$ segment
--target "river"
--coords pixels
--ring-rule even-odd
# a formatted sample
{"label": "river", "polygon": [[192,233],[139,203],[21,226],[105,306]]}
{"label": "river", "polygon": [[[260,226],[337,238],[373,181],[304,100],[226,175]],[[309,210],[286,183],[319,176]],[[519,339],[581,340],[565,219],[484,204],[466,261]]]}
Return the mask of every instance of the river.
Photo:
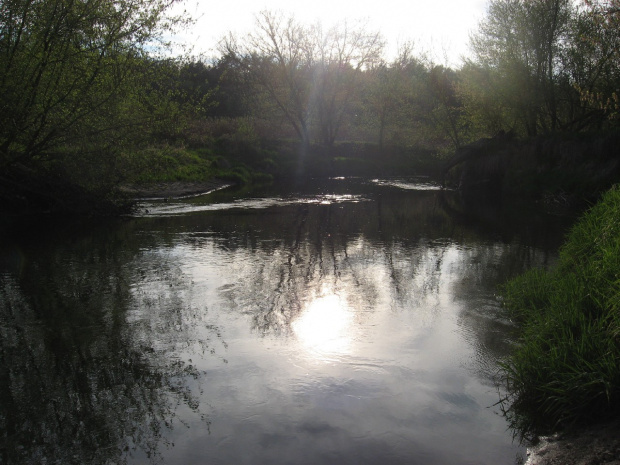
{"label": "river", "polygon": [[13,229],[2,238],[0,254],[0,463],[95,464],[516,464],[526,449],[514,439],[497,403],[503,391],[497,382],[497,364],[514,345],[515,329],[500,307],[496,286],[531,266],[550,266],[572,218],[504,204],[494,198],[462,199],[458,193],[442,191],[426,179],[379,179],[335,178],[247,193],[231,190],[180,200],[143,202],[135,215],[115,220],[47,221]]}

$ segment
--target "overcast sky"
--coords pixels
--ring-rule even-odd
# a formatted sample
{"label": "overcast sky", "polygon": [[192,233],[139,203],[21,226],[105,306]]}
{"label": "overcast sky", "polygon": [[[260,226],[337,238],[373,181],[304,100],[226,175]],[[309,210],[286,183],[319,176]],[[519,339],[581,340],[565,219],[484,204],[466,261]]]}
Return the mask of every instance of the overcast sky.
{"label": "overcast sky", "polygon": [[432,53],[436,62],[443,63],[446,53],[450,65],[460,66],[460,57],[468,52],[468,34],[477,28],[478,21],[485,15],[487,0],[309,0],[305,1],[285,0],[224,0],[214,1],[186,0],[184,7],[190,15],[198,20],[193,28],[182,33],[177,39],[192,47],[194,55],[218,56],[215,50],[216,42],[229,32],[243,35],[254,28],[256,14],[263,10],[281,11],[293,14],[300,22],[311,23],[319,20],[325,25],[344,20],[354,21],[358,20],[367,21],[368,29],[381,31],[388,43],[386,58],[391,58],[400,43],[412,40],[420,50]]}

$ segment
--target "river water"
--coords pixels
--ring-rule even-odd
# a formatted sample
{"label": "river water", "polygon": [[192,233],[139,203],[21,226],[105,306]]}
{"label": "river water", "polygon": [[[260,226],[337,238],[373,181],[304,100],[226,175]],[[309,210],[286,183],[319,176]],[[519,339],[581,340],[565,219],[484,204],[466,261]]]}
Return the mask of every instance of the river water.
{"label": "river water", "polygon": [[444,192],[423,179],[334,179],[252,193],[225,191],[191,199],[143,202],[137,215],[119,220],[45,223],[3,237],[0,252],[0,463],[119,464],[515,464],[526,450],[513,439],[498,405],[497,362],[508,353],[514,340],[514,327],[504,314],[497,297],[497,286],[526,267],[551,265],[571,219],[507,205],[488,198],[464,201],[456,192]]}

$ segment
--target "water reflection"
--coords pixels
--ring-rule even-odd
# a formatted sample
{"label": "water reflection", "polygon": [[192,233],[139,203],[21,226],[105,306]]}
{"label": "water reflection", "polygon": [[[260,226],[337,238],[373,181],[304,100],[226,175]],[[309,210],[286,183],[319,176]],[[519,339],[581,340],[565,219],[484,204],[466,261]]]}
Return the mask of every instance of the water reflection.
{"label": "water reflection", "polygon": [[339,295],[323,291],[320,296],[314,297],[291,324],[294,333],[310,354],[320,360],[330,356],[347,354],[350,350],[354,331],[351,311]]}
{"label": "water reflection", "polygon": [[[185,419],[194,417],[208,429],[208,414],[191,384],[203,376],[203,372],[190,363],[173,356],[179,345],[186,343],[186,328],[180,327],[179,313],[183,313],[186,327],[201,321],[182,309],[185,305],[177,294],[188,285],[183,277],[177,275],[160,260],[156,268],[160,278],[158,286],[145,292],[148,270],[138,251],[139,242],[121,228],[101,234],[83,236],[60,226],[59,235],[49,234],[46,240],[10,244],[2,251],[0,263],[0,412],[0,463],[37,463],[87,464],[139,462],[144,463],[161,462],[163,450],[172,446],[171,431],[184,427]],[[129,248],[119,247],[126,238]],[[184,410],[184,420],[178,417],[179,410]],[[18,263],[10,257],[19,256]]]}
{"label": "water reflection", "polygon": [[504,420],[489,407],[498,400],[492,372],[494,364],[511,345],[510,322],[503,317],[494,294],[496,285],[526,267],[551,261],[565,226],[528,212],[522,216],[493,205],[462,202],[454,194],[387,183],[336,179],[293,192],[266,192],[250,200],[218,196],[149,205],[150,214],[109,225],[61,226],[43,240],[38,232],[3,241],[0,262],[0,455],[3,463],[143,463],[147,462],[178,463],[512,463],[520,448],[512,443]]}

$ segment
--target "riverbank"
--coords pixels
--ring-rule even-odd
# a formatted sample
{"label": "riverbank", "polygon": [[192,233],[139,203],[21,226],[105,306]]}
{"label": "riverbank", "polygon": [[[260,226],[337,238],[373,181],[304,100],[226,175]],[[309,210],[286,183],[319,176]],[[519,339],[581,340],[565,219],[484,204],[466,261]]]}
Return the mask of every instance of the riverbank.
{"label": "riverbank", "polygon": [[513,319],[520,324],[520,342],[502,368],[508,394],[503,403],[512,427],[527,437],[541,435],[547,437],[532,453],[530,465],[620,463],[620,427],[617,419],[620,409],[620,188],[614,187],[574,225],[561,249],[558,264],[551,270],[534,269],[508,282],[504,289],[504,302]]}
{"label": "riverbank", "polygon": [[135,199],[155,199],[178,198],[198,196],[203,195],[232,186],[233,183],[218,179],[209,179],[211,180],[193,182],[187,181],[164,182],[145,184],[132,184],[121,186],[120,191],[124,194]]}
{"label": "riverbank", "polygon": [[525,139],[519,139],[506,136],[480,140],[460,148],[444,165],[444,180],[447,186],[466,191],[480,191],[532,200],[552,206],[559,205],[581,205],[595,202],[600,195],[620,180],[620,159],[618,155],[620,136],[616,133],[596,133],[571,133],[553,134]]}
{"label": "riverbank", "polygon": [[525,465],[620,465],[620,420],[613,423],[586,428],[582,430],[557,434],[549,437],[541,438],[540,443],[528,449],[528,456]]}

